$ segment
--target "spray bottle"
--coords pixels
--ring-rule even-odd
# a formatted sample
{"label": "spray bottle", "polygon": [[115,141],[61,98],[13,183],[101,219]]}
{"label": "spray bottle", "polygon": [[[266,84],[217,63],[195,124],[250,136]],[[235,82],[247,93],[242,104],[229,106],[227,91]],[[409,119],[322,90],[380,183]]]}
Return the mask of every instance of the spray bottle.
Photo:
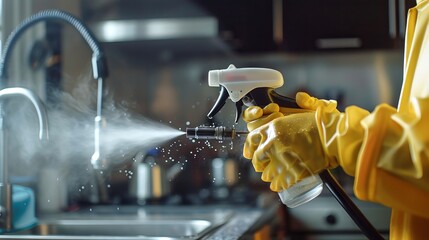
{"label": "spray bottle", "polygon": [[[219,96],[212,109],[208,114],[208,118],[213,118],[224,105],[229,97],[236,105],[236,109],[235,122],[237,122],[241,114],[243,105],[250,106],[258,106],[263,107],[273,102],[284,108],[288,108],[292,109],[296,112],[305,111],[299,108],[294,99],[283,96],[275,92],[274,89],[282,86],[284,81],[281,73],[273,69],[261,68],[237,68],[232,64],[226,69],[209,71],[208,78],[209,86],[221,88]],[[313,175],[298,182],[289,188],[278,193],[281,200],[285,205],[291,208],[296,207],[310,201],[319,195],[323,189],[323,183],[318,175]],[[199,127],[195,128],[188,128],[186,132],[188,137],[199,139],[213,139],[222,140],[225,138],[233,138],[239,134],[243,134],[245,132],[237,132],[233,129],[228,131],[225,127]]]}
{"label": "spray bottle", "polygon": [[[235,102],[236,108],[235,122],[238,122],[241,115],[243,105],[264,107],[269,104],[274,102],[283,108],[289,108],[290,112],[300,112],[305,111],[299,107],[294,99],[283,96],[275,92],[274,89],[282,86],[284,81],[281,73],[273,69],[261,68],[237,68],[231,64],[227,69],[215,70],[209,71],[208,80],[209,86],[216,87],[220,87],[220,93],[214,105],[207,116],[211,120],[222,108],[228,98]],[[366,218],[344,191],[328,169],[317,174],[303,179],[287,189],[279,192],[279,197],[284,204],[289,207],[297,207],[315,198],[321,193],[324,183],[335,198],[349,215],[366,236],[370,239],[384,239]],[[233,129],[228,129],[222,126],[211,127],[203,126],[202,127],[190,128],[185,129],[187,138],[221,140],[234,138],[247,132],[238,132]]]}

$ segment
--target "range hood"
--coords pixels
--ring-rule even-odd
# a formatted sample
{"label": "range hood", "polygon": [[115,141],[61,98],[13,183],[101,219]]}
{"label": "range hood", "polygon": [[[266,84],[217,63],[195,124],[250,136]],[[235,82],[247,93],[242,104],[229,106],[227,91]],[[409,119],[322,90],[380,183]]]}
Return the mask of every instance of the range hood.
{"label": "range hood", "polygon": [[154,19],[117,20],[109,20],[91,24],[91,27],[94,33],[101,42],[121,42],[134,41],[157,40],[168,40],[194,38],[216,38],[218,35],[218,29],[217,20],[212,17],[197,17],[195,18],[176,18]]}
{"label": "range hood", "polygon": [[231,49],[228,46],[219,36],[219,29],[217,17],[211,15],[195,3],[190,0],[117,0],[115,1],[102,1],[94,4],[94,1],[84,1],[87,2],[92,2],[90,7],[86,4],[84,12],[85,20],[100,42],[107,44],[113,44],[134,52],[142,52],[149,55],[165,52],[169,52],[174,55],[229,54]]}

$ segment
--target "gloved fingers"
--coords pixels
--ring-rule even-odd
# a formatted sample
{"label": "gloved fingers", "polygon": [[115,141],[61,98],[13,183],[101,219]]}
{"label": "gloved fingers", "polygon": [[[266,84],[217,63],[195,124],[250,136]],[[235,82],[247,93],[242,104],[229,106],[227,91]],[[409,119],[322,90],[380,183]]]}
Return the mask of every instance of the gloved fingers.
{"label": "gloved fingers", "polygon": [[[293,153],[294,152],[287,151],[281,154],[276,154],[271,145],[260,147],[255,151],[252,159],[252,163],[256,172],[262,172],[261,179],[266,182],[270,182],[270,188],[272,191],[279,192],[283,190],[287,189],[295,184],[301,180],[312,175],[311,171],[306,164],[306,163],[301,160],[299,156]],[[263,150],[267,148],[271,150]]]}
{"label": "gloved fingers", "polygon": [[251,106],[244,110],[242,117],[245,122],[250,122],[255,120],[263,116],[263,109],[258,106]]}
{"label": "gloved fingers", "polygon": [[[271,182],[270,189],[277,192],[287,189],[301,180],[311,175],[310,171],[302,161],[301,157],[291,151],[287,151],[282,154],[278,155],[276,159],[278,164],[273,168],[277,170],[277,172],[271,171],[267,171],[267,174],[271,173],[276,176],[268,176],[270,175],[262,176],[265,178],[262,180],[270,180]],[[270,165],[274,165],[275,161],[271,161]]]}
{"label": "gloved fingers", "polygon": [[[271,159],[271,161],[267,165],[263,171],[261,177],[261,179],[265,182],[273,182],[274,180],[279,181],[279,180],[278,176],[287,171],[286,167],[278,164],[278,160],[277,162],[276,159]],[[279,183],[274,183],[277,184]]]}
{"label": "gloved fingers", "polygon": [[335,110],[337,106],[337,102],[334,100],[327,100],[315,98],[304,92],[298,92],[296,95],[296,101],[298,105],[302,108],[311,110],[315,110],[320,107],[324,107],[326,110],[324,111],[331,111]]}
{"label": "gloved fingers", "polygon": [[284,166],[280,166],[276,164],[274,159],[270,161],[263,171],[261,176],[261,180],[265,182],[270,182],[270,189],[273,191],[278,192],[282,190],[287,188],[287,186],[285,186],[286,182],[284,180],[286,179],[284,173],[287,172],[287,171]]}
{"label": "gloved fingers", "polygon": [[254,131],[249,132],[249,133],[246,138],[243,149],[243,156],[248,159],[253,159],[254,157],[255,152],[260,146],[262,144],[266,141],[267,137],[265,133],[266,128],[268,128],[268,126],[264,126],[259,129]]}
{"label": "gloved fingers", "polygon": [[248,108],[244,111],[243,116],[242,116],[245,122],[247,122],[247,127],[248,131],[252,131],[257,128],[279,117],[281,117],[284,115],[280,112],[280,108],[279,105],[274,103],[271,103],[266,106],[263,109],[257,106],[252,106]]}
{"label": "gloved fingers", "polygon": [[268,115],[274,112],[279,112],[280,110],[280,108],[278,104],[274,103],[270,103],[262,109],[261,107],[257,106],[251,106],[246,109],[243,114],[243,120],[246,122],[250,122],[255,120],[263,116],[264,115]]}
{"label": "gloved fingers", "polygon": [[314,109],[313,109],[316,104],[315,104],[317,100],[316,98],[312,97],[308,94],[304,92],[297,92],[296,95],[295,99],[298,105],[302,108],[309,109],[311,109],[316,110]]}
{"label": "gloved fingers", "polygon": [[268,157],[270,160],[263,170],[261,177],[261,180],[265,182],[270,182],[270,189],[273,191],[279,192],[280,191],[287,188],[286,178],[289,174],[288,169],[288,164],[283,164],[289,160],[282,158],[286,155],[282,154],[272,154],[271,152],[267,152]]}
{"label": "gloved fingers", "polygon": [[256,131],[252,131],[247,135],[246,140],[244,144],[243,151],[243,156],[248,159],[252,159],[254,154],[254,153],[259,145],[261,138],[262,138],[260,133]]}
{"label": "gloved fingers", "polygon": [[[248,125],[254,122],[255,126],[250,125],[250,128],[255,127],[248,135],[245,142],[243,152],[244,157],[251,159],[254,167],[257,172],[262,172],[262,181],[271,182],[270,187],[272,191],[280,191],[288,188],[303,179],[329,166],[329,160],[325,153],[325,148],[321,145],[320,140],[319,129],[317,125],[317,115],[320,111],[325,112],[325,108],[330,102],[310,97],[307,93],[301,96],[308,99],[308,106],[318,106],[316,111],[312,110],[307,110],[310,112],[283,116],[278,112],[273,112],[265,116],[263,109],[259,108],[261,117],[248,123]],[[268,108],[265,112],[271,112]],[[333,111],[328,114],[334,114]]]}
{"label": "gloved fingers", "polygon": [[263,108],[263,113],[264,115],[268,115],[275,112],[279,112],[280,110],[280,108],[278,104],[274,103],[271,103],[269,104]]}
{"label": "gloved fingers", "polygon": [[273,179],[277,174],[274,167],[272,162],[269,162],[265,168],[263,169],[261,177],[262,181],[267,182],[272,182]]}
{"label": "gloved fingers", "polygon": [[[308,172],[301,168],[299,170],[295,169],[287,169],[284,167],[275,166],[272,162],[264,169],[261,179],[266,182],[270,182],[270,188],[272,191],[279,192],[283,190],[287,189],[295,184],[300,180],[310,175]],[[307,174],[303,173],[307,172]]]}
{"label": "gloved fingers", "polygon": [[268,164],[270,163],[270,159],[266,157],[267,156],[262,153],[263,154],[256,154],[256,152],[254,156],[252,159],[252,164],[256,172],[263,172]]}
{"label": "gloved fingers", "polygon": [[262,142],[261,140],[261,143],[256,150],[253,155],[252,159],[252,163],[256,172],[263,172],[267,166],[268,165],[270,164],[273,159],[271,155],[270,156],[271,147],[273,143],[270,141],[266,141]]}
{"label": "gloved fingers", "polygon": [[270,103],[262,109],[261,107],[257,106],[251,106],[246,109],[245,110],[243,113],[243,120],[246,122],[250,122],[260,118],[265,115],[268,115],[275,112],[279,112],[280,110],[280,108],[278,104],[274,103]]}
{"label": "gloved fingers", "polygon": [[289,186],[288,187],[285,181],[284,182],[285,177],[282,175],[276,175],[272,180],[270,184],[270,187],[271,191],[278,192],[280,192],[288,188]]}
{"label": "gloved fingers", "polygon": [[252,131],[272,121],[273,120],[285,116],[280,112],[274,112],[268,115],[247,123],[247,127],[248,131]]}
{"label": "gloved fingers", "polygon": [[252,160],[252,164],[254,168],[255,172],[263,172],[266,168],[270,162],[270,160],[266,158],[267,159],[259,159],[253,158]]}

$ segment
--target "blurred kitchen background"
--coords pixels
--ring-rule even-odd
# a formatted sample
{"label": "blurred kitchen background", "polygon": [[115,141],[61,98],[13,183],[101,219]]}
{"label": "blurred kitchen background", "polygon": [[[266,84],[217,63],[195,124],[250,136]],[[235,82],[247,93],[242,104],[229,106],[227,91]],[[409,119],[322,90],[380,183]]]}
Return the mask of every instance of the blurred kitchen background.
{"label": "blurred kitchen background", "polygon": [[[403,42],[405,31],[406,11],[415,1],[395,0],[351,0],[298,1],[284,0],[215,0],[82,0],[78,1],[58,0],[2,0],[1,31],[3,44],[12,30],[25,18],[43,9],[62,9],[76,16],[89,26],[101,43],[107,58],[110,76],[105,80],[105,107],[107,112],[119,111],[127,118],[142,116],[177,129],[215,123],[244,130],[245,126],[242,122],[234,124],[235,108],[230,101],[212,122],[205,117],[216,99],[219,89],[207,85],[207,71],[214,69],[225,69],[231,63],[238,67],[265,67],[279,70],[285,78],[285,85],[277,91],[292,98],[297,91],[305,91],[320,98],[337,99],[340,110],[349,105],[356,105],[371,110],[378,104],[384,102],[396,106],[401,88],[403,69]],[[44,177],[63,178],[69,180],[53,183],[52,189],[59,189],[62,197],[40,204],[39,210],[71,209],[86,204],[206,204],[216,202],[232,204],[257,204],[260,194],[270,195],[269,185],[260,181],[260,175],[254,172],[250,163],[240,155],[244,139],[220,143],[193,142],[181,136],[151,150],[143,146],[137,151],[122,151],[113,162],[111,169],[105,172],[107,189],[102,197],[92,174],[88,170],[93,147],[77,149],[73,145],[81,140],[61,136],[70,126],[64,126],[55,137],[65,142],[64,147],[50,151],[49,159],[39,154],[30,160],[25,151],[18,153],[10,171],[15,181],[37,187]],[[92,128],[94,114],[79,114],[76,108],[95,109],[96,82],[91,79],[91,51],[73,28],[61,22],[44,22],[26,32],[13,50],[7,86],[23,86],[34,90],[44,99],[50,108],[70,108],[78,118],[89,123],[80,128]],[[297,234],[335,229],[343,233],[349,231],[338,225],[344,215],[339,205],[324,192],[322,197],[307,207],[288,210],[282,208],[291,219],[288,229]],[[371,205],[368,218],[378,223],[381,231],[388,231],[389,213],[381,206]],[[352,196],[352,179],[338,169],[335,173],[347,191]],[[147,184],[158,184],[158,190],[147,193],[138,190],[143,181]],[[157,174],[152,168],[145,169],[142,165],[157,162]],[[52,197],[49,191],[42,195]],[[320,219],[313,216],[320,212]]]}

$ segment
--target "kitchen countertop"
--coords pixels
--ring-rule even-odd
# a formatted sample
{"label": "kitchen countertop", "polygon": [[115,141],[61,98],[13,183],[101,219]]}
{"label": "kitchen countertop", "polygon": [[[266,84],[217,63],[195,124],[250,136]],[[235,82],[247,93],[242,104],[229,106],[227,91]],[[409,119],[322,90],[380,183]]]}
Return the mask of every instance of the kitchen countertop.
{"label": "kitchen countertop", "polygon": [[233,217],[226,223],[213,232],[213,233],[202,239],[209,240],[223,240],[227,239],[231,240],[240,239],[247,233],[257,229],[268,221],[275,213],[279,205],[276,204],[271,207],[267,209],[242,209],[235,213]]}

